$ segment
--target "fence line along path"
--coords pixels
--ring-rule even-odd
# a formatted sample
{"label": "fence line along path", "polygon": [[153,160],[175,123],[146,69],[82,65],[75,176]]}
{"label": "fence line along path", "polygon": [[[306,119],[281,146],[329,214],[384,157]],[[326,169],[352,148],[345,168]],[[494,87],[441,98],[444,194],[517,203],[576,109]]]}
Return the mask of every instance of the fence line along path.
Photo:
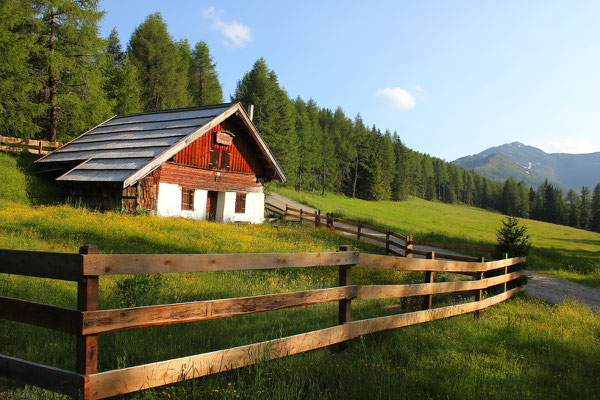
{"label": "fence line along path", "polygon": [[[519,266],[526,258],[515,258],[492,261],[467,262],[438,260],[433,252],[427,254],[427,259],[421,259],[357,253],[348,246],[341,246],[338,252],[304,253],[115,255],[99,254],[97,246],[90,245],[81,247],[79,254],[68,254],[0,249],[0,273],[64,280],[77,284],[77,310],[15,298],[0,297],[0,318],[66,332],[76,336],[76,346],[73,352],[76,363],[75,371],[59,369],[5,355],[0,355],[0,375],[22,382],[86,400],[100,399],[217,373],[250,365],[259,360],[279,358],[349,341],[362,335],[479,311],[505,300],[522,290],[515,280],[525,275]],[[322,329],[257,343],[120,369],[98,372],[99,334],[126,329],[199,321],[338,301],[338,320]],[[103,310],[98,310],[99,280],[102,276],[123,274],[255,270],[279,268],[309,268],[324,266],[338,267],[339,286],[287,293],[266,294],[255,296]],[[360,320],[352,320],[352,303],[360,300],[398,298],[423,295],[423,310]],[[424,271],[424,284],[352,285],[353,267],[415,271]],[[473,291],[476,299],[472,302],[434,308],[434,295]],[[434,282],[433,275],[439,271],[471,274],[475,279],[456,282]],[[483,290],[492,294],[484,299]]]}
{"label": "fence line along path", "polygon": [[386,253],[398,256],[411,257],[415,255],[426,257],[429,252],[435,251],[437,258],[466,262],[475,261],[481,261],[482,257],[467,256],[454,253],[439,252],[438,249],[445,249],[481,253],[489,256],[495,250],[491,247],[479,246],[467,244],[457,244],[423,241],[415,240],[412,235],[403,235],[390,230],[365,224],[358,220],[357,222],[334,217],[332,213],[321,214],[321,210],[306,211],[302,208],[293,208],[286,204],[285,210],[269,203],[265,208],[272,212],[284,215],[285,220],[313,225],[317,228],[322,227],[335,230],[352,236],[359,240],[364,240],[386,249]]}
{"label": "fence line along path", "polygon": [[63,145],[61,142],[54,142],[39,140],[10,137],[0,136],[0,151],[15,152],[24,152],[36,154],[47,154]]}

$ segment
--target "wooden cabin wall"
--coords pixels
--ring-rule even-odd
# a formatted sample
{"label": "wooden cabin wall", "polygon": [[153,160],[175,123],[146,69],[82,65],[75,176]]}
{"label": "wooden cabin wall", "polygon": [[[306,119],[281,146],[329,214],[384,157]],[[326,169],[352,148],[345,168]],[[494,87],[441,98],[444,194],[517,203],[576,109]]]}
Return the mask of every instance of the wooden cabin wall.
{"label": "wooden cabin wall", "polygon": [[126,212],[138,209],[145,209],[154,214],[157,210],[158,190],[160,179],[161,171],[160,167],[145,177],[135,185],[122,189],[121,210]]}
{"label": "wooden cabin wall", "polygon": [[[219,124],[175,155],[172,161],[173,163],[228,172],[235,172],[247,174],[252,174],[261,177],[264,175],[264,169],[261,161],[257,156],[256,151],[246,136],[246,132],[241,132],[239,125],[232,122],[226,119],[223,124]],[[230,168],[226,169],[212,168],[210,164],[210,150],[214,150],[218,151],[225,150],[231,153],[229,164]],[[226,130],[231,132],[235,135],[231,145],[227,146],[216,143],[215,138],[215,132],[221,130]]]}
{"label": "wooden cabin wall", "polygon": [[218,171],[210,170],[167,162],[161,166],[160,178],[160,182],[175,184],[192,188],[217,191],[240,192],[258,192],[262,191],[262,183],[258,182],[255,175]]}

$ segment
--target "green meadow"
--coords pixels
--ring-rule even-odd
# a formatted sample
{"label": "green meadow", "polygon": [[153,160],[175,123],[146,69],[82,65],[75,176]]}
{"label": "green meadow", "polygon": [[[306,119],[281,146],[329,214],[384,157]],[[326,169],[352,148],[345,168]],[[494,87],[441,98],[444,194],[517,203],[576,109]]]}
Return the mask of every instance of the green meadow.
{"label": "green meadow", "polygon": [[[595,399],[600,388],[600,318],[575,302],[551,306],[522,294],[515,298],[484,311],[479,319],[467,315],[370,335],[352,341],[346,350],[322,349],[215,375],[118,397],[124,399],[518,399]],[[381,252],[379,248],[321,229],[278,223],[257,225],[224,224],[112,212],[101,212],[59,203],[59,195],[51,184],[32,174],[31,157],[0,154],[0,248],[70,252],[76,252],[80,244],[98,244],[102,253],[206,253],[335,251],[339,245],[350,244],[362,252]],[[99,334],[99,371],[103,371],[231,347],[332,326],[337,323],[337,303],[320,305],[206,321]],[[150,304],[162,304],[329,287],[337,284],[337,268],[324,267],[309,269],[221,272],[101,277],[100,282],[100,309]],[[74,337],[63,333],[0,320],[0,353],[61,368],[74,369]],[[76,306],[75,283],[0,274],[0,296],[8,296],[70,307]],[[413,298],[352,302],[354,320],[414,310],[421,305],[422,298]],[[421,273],[355,269],[352,282],[359,284],[384,284],[423,282]],[[64,399],[60,395],[0,378],[0,399]],[[411,230],[416,237],[460,240],[463,236],[449,234],[449,216],[429,211],[438,218],[429,231],[424,220],[421,231]],[[435,306],[451,304],[454,300],[449,296],[434,296]],[[490,238],[478,242],[469,234],[470,241],[485,243],[493,241],[493,222]],[[448,280],[452,277],[436,273],[436,280]],[[459,214],[464,210],[460,207],[449,207]]]}
{"label": "green meadow", "polygon": [[[290,198],[326,212],[332,212],[337,216],[355,221],[359,219],[366,223],[388,228],[405,235],[412,234],[416,240],[427,240],[452,243],[467,243],[493,246],[496,240],[495,232],[501,225],[503,215],[474,207],[433,202],[415,198],[400,202],[387,201],[373,202],[327,193],[323,196],[319,193],[306,193],[278,187],[273,189]],[[595,287],[600,289],[600,234],[584,230],[527,219],[521,219],[521,224],[527,227],[533,246],[528,258],[527,268]]]}

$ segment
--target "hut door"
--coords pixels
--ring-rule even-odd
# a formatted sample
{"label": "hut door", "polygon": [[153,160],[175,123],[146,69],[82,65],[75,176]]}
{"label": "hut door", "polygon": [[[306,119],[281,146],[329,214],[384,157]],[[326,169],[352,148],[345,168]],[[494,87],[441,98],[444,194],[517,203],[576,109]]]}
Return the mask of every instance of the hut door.
{"label": "hut door", "polygon": [[216,220],[216,216],[217,202],[218,192],[214,191],[209,191],[208,190],[207,199],[206,219],[210,221],[214,221]]}

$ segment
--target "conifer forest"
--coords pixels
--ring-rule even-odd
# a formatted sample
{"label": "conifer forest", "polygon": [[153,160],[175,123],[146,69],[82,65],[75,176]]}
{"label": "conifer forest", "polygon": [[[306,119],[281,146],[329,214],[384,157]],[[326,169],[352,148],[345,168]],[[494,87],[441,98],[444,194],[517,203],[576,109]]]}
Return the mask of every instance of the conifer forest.
{"label": "conifer forest", "polygon": [[584,186],[579,193],[571,189],[567,193],[547,181],[536,189],[510,178],[503,182],[494,181],[438,158],[408,149],[401,137],[411,132],[389,132],[363,120],[360,114],[348,117],[340,106],[334,110],[321,107],[312,99],[291,98],[265,59],[259,58],[239,80],[230,99],[225,99],[210,49],[206,42],[190,43],[186,39],[174,40],[161,13],[151,14],[137,26],[126,45],[121,44],[116,28],[105,38],[100,37],[99,24],[103,16],[98,0],[4,0],[0,4],[0,135],[66,142],[114,115],[215,104],[230,101],[255,106],[254,123],[286,173],[288,185],[299,191],[333,192],[368,200],[403,200],[413,196],[428,200],[464,204],[499,211],[508,215],[530,218],[600,232],[600,183],[593,190]]}

